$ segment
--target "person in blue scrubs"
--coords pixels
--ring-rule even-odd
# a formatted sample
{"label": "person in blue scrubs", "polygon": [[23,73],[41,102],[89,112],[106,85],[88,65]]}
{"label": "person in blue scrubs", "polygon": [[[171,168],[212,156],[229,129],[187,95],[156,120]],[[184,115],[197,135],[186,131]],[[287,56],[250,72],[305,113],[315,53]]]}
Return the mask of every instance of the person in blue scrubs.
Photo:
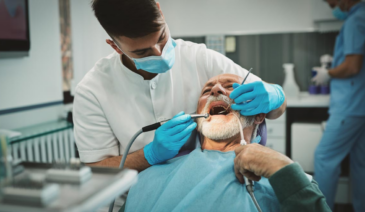
{"label": "person in blue scrubs", "polygon": [[333,15],[340,20],[344,20],[344,24],[337,38],[334,53],[334,59],[331,69],[317,68],[317,74],[312,80],[317,84],[326,84],[330,81],[331,94],[330,107],[329,112],[330,116],[323,136],[315,152],[315,179],[318,183],[320,188],[327,200],[328,205],[333,209],[337,185],[341,170],[340,166],[343,159],[350,153],[350,163],[353,205],[356,212],[365,212],[365,185],[364,181],[365,177],[365,60],[364,56],[365,52],[365,3],[358,0],[326,0],[333,9]]}

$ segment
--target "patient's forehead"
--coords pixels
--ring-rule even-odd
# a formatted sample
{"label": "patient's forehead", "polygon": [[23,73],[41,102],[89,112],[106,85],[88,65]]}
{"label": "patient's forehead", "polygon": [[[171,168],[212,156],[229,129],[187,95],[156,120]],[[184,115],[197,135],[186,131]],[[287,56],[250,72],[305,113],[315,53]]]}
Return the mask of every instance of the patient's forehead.
{"label": "patient's forehead", "polygon": [[243,79],[243,78],[237,75],[233,74],[222,74],[215,76],[208,80],[204,86],[204,87],[213,86],[218,83],[241,83]]}

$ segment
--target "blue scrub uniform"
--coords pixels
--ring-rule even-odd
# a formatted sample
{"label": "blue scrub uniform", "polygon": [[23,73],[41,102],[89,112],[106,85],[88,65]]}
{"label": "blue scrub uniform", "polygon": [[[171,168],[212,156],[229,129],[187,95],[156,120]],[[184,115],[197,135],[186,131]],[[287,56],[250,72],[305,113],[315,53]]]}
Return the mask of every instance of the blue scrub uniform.
{"label": "blue scrub uniform", "polygon": [[344,62],[346,56],[351,54],[364,55],[364,61],[360,73],[351,77],[343,79],[332,78],[330,86],[331,86],[330,116],[322,139],[315,152],[315,179],[318,183],[320,188],[327,200],[328,205],[333,209],[337,185],[340,173],[340,166],[343,159],[350,153],[350,162],[351,178],[353,197],[353,205],[356,212],[365,212],[365,107],[365,2],[360,2],[352,7],[341,31],[337,38],[335,47],[333,67],[337,67]]}

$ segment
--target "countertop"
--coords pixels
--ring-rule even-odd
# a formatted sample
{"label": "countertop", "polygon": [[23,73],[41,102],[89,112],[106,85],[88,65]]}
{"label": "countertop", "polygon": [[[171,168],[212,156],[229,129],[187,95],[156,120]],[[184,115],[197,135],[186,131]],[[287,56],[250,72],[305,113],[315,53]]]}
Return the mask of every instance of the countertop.
{"label": "countertop", "polygon": [[287,99],[287,107],[329,107],[330,99],[330,95],[320,95],[322,94],[315,95],[311,95],[307,92],[301,92],[298,99],[294,99],[289,97]]}

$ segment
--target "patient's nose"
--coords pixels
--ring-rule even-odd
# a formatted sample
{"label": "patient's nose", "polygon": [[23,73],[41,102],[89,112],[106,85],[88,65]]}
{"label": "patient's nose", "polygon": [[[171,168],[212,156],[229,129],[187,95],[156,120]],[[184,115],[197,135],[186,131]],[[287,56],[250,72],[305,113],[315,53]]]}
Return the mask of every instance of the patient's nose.
{"label": "patient's nose", "polygon": [[211,95],[216,97],[221,94],[226,95],[226,91],[224,89],[220,84],[216,84],[211,90]]}

